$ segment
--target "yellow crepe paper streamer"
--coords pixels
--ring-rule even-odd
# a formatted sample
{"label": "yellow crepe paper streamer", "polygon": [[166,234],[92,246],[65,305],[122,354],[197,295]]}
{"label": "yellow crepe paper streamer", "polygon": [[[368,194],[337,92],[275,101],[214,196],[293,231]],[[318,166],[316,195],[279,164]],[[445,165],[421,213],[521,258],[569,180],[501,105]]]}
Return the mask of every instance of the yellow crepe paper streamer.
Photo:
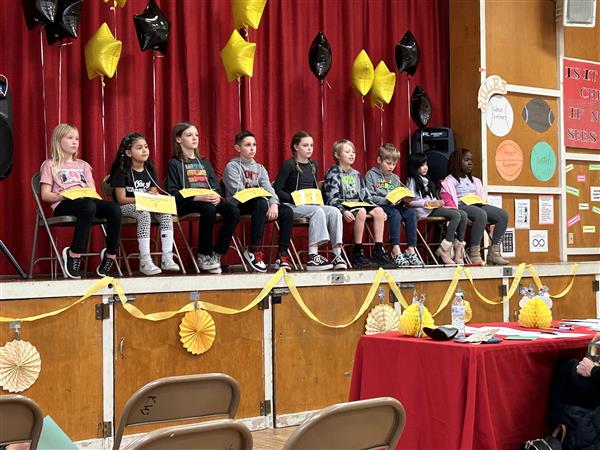
{"label": "yellow crepe paper streamer", "polygon": [[[573,285],[578,266],[575,262],[572,269],[572,277],[570,281],[566,287],[558,294],[547,294],[553,299],[558,299],[564,297],[571,289]],[[534,265],[530,264],[528,267],[532,278],[534,282],[539,289],[543,287],[543,284],[538,276],[537,271]]]}
{"label": "yellow crepe paper streamer", "polygon": [[378,106],[384,104],[389,104],[393,95],[396,81],[396,74],[390,71],[384,62],[385,61],[380,61],[380,62],[375,69],[374,74],[374,78],[372,87],[370,91],[370,97],[372,106]]}
{"label": "yellow crepe paper streamer", "polygon": [[372,87],[374,79],[374,67],[366,51],[363,49],[358,54],[353,63],[351,71],[351,80],[353,88],[362,96],[366,95]]}
{"label": "yellow crepe paper streamer", "polygon": [[246,29],[250,27],[257,30],[259,26],[267,0],[231,0],[234,28],[238,29],[242,28]]}
{"label": "yellow crepe paper streamer", "polygon": [[111,79],[116,71],[122,48],[122,42],[115,39],[108,25],[104,22],[85,45],[85,61],[89,80],[99,76],[106,76]]}
{"label": "yellow crepe paper streamer", "polygon": [[222,50],[220,55],[226,72],[228,81],[238,80],[243,76],[253,77],[253,70],[254,56],[256,48],[256,44],[245,41],[237,30],[234,30],[231,35],[226,45]]}

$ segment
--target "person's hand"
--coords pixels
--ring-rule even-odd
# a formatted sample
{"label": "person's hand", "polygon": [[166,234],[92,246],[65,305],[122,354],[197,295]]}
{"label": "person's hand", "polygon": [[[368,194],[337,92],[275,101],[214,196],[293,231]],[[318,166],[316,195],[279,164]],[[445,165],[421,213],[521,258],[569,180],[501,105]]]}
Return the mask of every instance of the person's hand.
{"label": "person's hand", "polygon": [[221,199],[220,198],[217,194],[204,194],[202,195],[198,195],[194,196],[194,201],[202,201],[210,203],[214,205],[218,205]]}
{"label": "person's hand", "polygon": [[576,368],[577,373],[582,376],[586,377],[590,377],[591,376],[591,372],[595,365],[593,361],[586,357],[579,362],[579,363]]}
{"label": "person's hand", "polygon": [[600,341],[600,333],[596,333],[591,342],[594,343],[598,341]]}
{"label": "person's hand", "polygon": [[355,220],[355,216],[349,211],[344,211],[343,213],[343,217],[346,222],[349,223],[354,222]]}
{"label": "person's hand", "polygon": [[268,221],[273,221],[277,219],[278,215],[278,206],[276,203],[272,203],[274,204],[271,204],[267,212],[266,217]]}

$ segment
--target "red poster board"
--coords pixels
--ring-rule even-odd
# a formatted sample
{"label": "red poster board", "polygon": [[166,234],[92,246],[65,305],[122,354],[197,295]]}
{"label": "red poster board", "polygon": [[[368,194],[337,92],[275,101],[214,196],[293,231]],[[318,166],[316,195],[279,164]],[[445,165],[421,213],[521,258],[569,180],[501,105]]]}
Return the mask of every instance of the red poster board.
{"label": "red poster board", "polygon": [[569,147],[600,150],[600,62],[563,58],[563,90],[564,142],[564,146]]}

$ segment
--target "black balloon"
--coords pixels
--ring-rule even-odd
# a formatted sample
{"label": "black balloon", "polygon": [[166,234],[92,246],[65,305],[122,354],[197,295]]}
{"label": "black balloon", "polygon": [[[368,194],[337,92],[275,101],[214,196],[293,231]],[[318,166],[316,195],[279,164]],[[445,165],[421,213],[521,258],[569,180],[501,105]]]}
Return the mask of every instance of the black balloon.
{"label": "black balloon", "polygon": [[46,25],[45,27],[48,44],[51,45],[68,37],[77,39],[81,8],[83,0],[59,0],[55,19],[54,23]]}
{"label": "black balloon", "polygon": [[154,0],[150,0],[146,7],[142,13],[134,16],[134,23],[140,46],[142,51],[150,49],[159,51],[165,54],[170,28],[170,24],[166,17],[156,4]]}
{"label": "black balloon", "polygon": [[322,32],[319,32],[314,39],[310,47],[308,57],[308,61],[310,69],[315,76],[320,80],[324,79],[329,71],[331,66],[332,58],[331,47],[328,40]]}
{"label": "black balloon", "polygon": [[413,34],[409,31],[407,31],[401,40],[396,44],[395,51],[395,59],[397,67],[400,72],[406,72],[412,76],[415,74],[420,60],[420,50]]}
{"label": "black balloon", "polygon": [[432,109],[430,101],[425,91],[418,85],[413,91],[410,102],[410,111],[411,117],[416,124],[421,130],[426,128],[432,116]]}
{"label": "black balloon", "polygon": [[22,5],[25,18],[28,29],[32,30],[36,26],[39,24],[44,25],[54,22],[56,13],[58,0],[22,0]]}

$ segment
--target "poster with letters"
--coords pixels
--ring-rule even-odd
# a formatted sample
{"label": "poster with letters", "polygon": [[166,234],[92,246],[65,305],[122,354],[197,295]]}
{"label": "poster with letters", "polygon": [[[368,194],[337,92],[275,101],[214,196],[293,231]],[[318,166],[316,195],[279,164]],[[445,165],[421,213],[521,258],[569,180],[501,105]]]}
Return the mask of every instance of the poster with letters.
{"label": "poster with letters", "polygon": [[539,225],[554,225],[554,197],[551,195],[539,195],[538,198]]}
{"label": "poster with letters", "polygon": [[530,203],[530,199],[515,199],[515,229],[530,229],[530,210],[531,212]]}

